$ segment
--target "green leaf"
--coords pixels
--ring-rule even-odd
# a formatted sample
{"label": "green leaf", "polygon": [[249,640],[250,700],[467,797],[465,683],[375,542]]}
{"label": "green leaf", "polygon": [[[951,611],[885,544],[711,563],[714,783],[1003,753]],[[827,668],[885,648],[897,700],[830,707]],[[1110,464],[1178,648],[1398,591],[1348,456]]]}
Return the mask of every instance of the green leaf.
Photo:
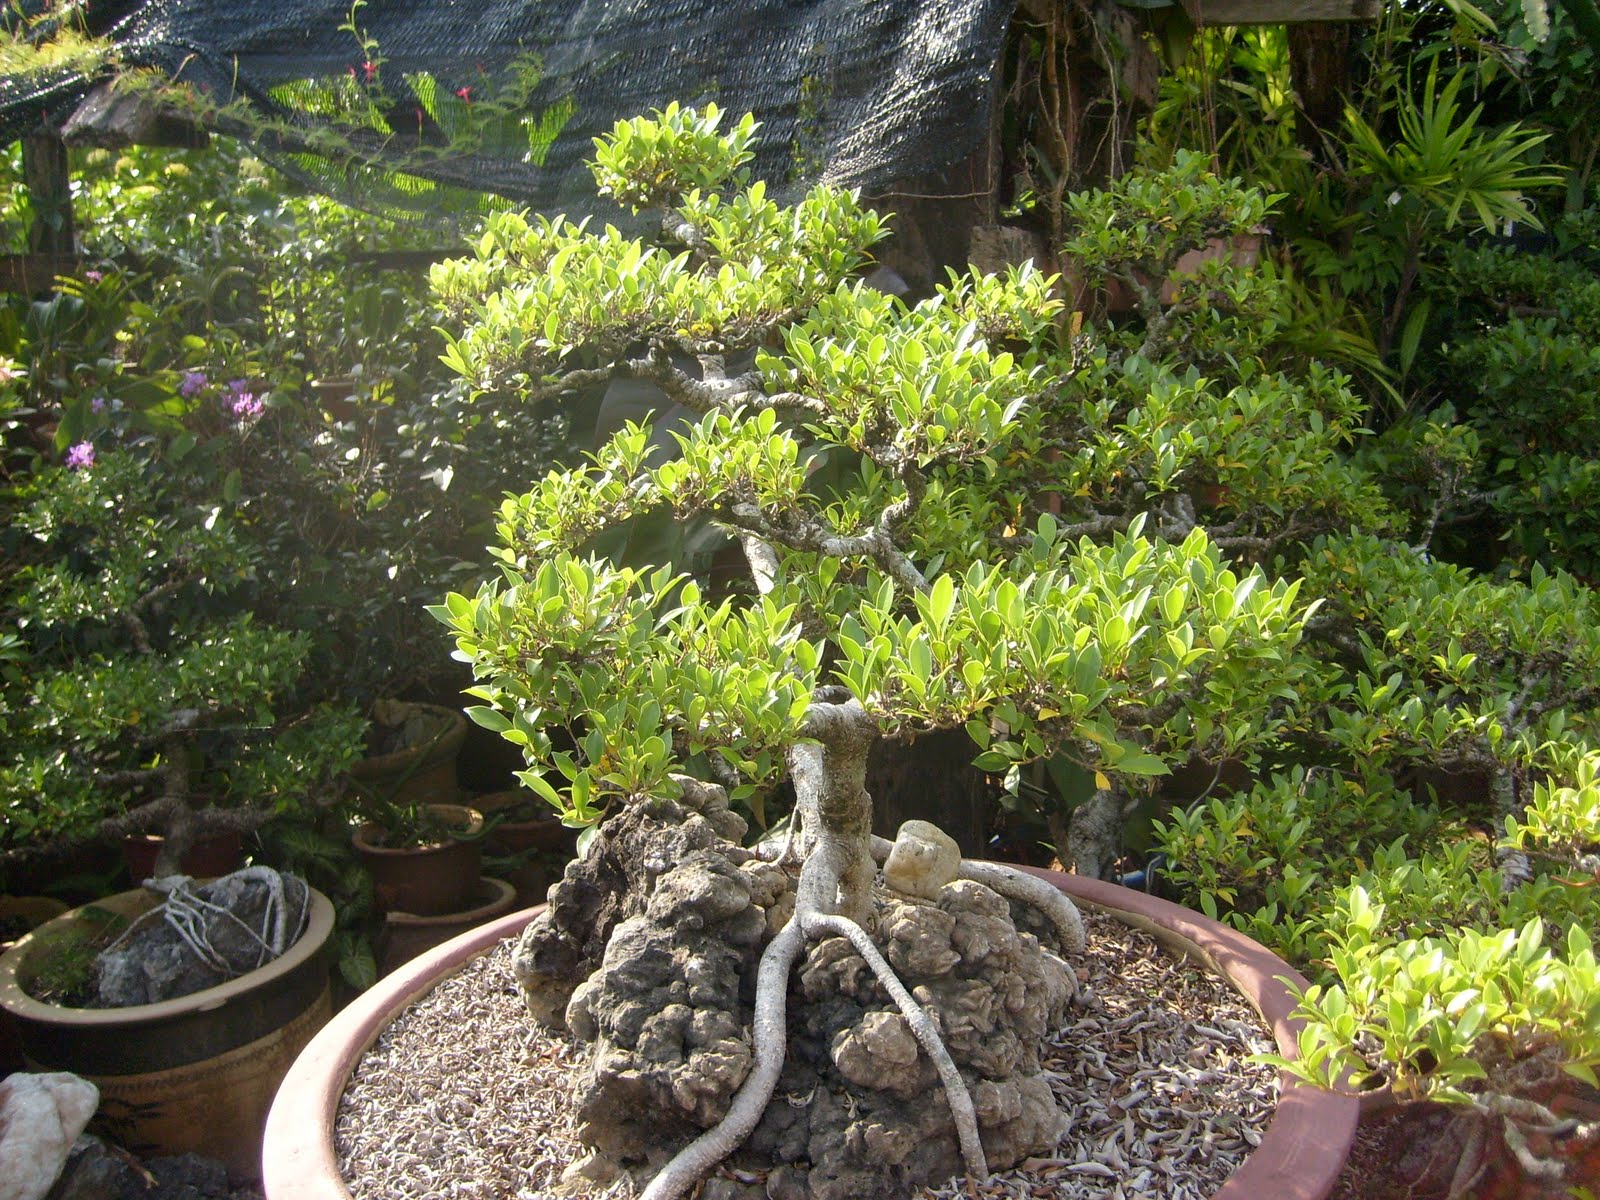
{"label": "green leaf", "polygon": [[1406,320],[1398,346],[1401,372],[1405,374],[1409,372],[1416,358],[1431,310],[1431,301],[1425,297],[1418,301]]}
{"label": "green leaf", "polygon": [[1113,766],[1117,771],[1128,774],[1144,776],[1161,776],[1171,774],[1171,770],[1164,760],[1152,754],[1140,752],[1128,755],[1117,761]]}
{"label": "green leaf", "polygon": [[465,709],[466,715],[476,724],[492,732],[499,733],[511,728],[512,722],[496,709],[484,706],[471,706]]}

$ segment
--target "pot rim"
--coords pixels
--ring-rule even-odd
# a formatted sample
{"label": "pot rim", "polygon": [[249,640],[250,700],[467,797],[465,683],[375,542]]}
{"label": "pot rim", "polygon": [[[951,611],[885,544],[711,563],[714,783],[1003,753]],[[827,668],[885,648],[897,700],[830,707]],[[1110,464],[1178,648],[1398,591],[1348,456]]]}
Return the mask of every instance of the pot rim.
{"label": "pot rim", "polygon": [[470,909],[434,915],[422,915],[393,910],[384,914],[385,923],[392,928],[416,929],[481,921],[492,915],[504,904],[515,897],[515,888],[509,882],[481,874],[473,890],[472,899],[481,901]]}
{"label": "pot rim", "polygon": [[412,856],[449,849],[464,840],[473,838],[484,830],[485,816],[475,808],[467,805],[444,803],[427,803],[424,808],[456,815],[445,818],[458,820],[462,826],[459,830],[453,830],[446,840],[417,845],[394,847],[382,845],[372,839],[372,831],[382,832],[383,828],[379,823],[371,821],[364,822],[354,828],[351,834],[353,846],[364,855],[397,857]]}
{"label": "pot rim", "polygon": [[[263,1190],[268,1200],[351,1200],[337,1163],[332,1134],[343,1091],[359,1060],[391,1022],[438,983],[528,924],[545,906],[541,905],[515,912],[456,937],[406,963],[357,998],[316,1035],[287,1073],[269,1112],[263,1145]],[[1296,1056],[1298,1023],[1291,1015],[1295,1004],[1287,983],[1303,986],[1307,982],[1282,959],[1241,933],[1173,903],[1111,883],[1023,866],[1077,900],[1154,935],[1166,945],[1195,956],[1224,978],[1261,1013],[1285,1057]],[[1324,1200],[1347,1159],[1360,1114],[1356,1097],[1320,1089],[1281,1072],[1278,1105],[1261,1142],[1215,1194],[1212,1200]]]}
{"label": "pot rim", "polygon": [[272,962],[217,985],[184,996],[151,1004],[99,1009],[75,1008],[42,1002],[27,994],[19,984],[18,973],[30,954],[35,937],[72,919],[85,908],[150,897],[146,910],[160,902],[156,894],[140,888],[114,894],[70,910],[36,928],[0,956],[0,1007],[17,1019],[58,1026],[97,1027],[153,1023],[192,1013],[217,1009],[295,970],[324,949],[334,930],[335,916],[333,904],[323,893],[309,886],[309,915],[305,931],[291,947]]}
{"label": "pot rim", "polygon": [[423,766],[430,766],[457,756],[464,744],[468,729],[468,720],[461,710],[423,701],[401,701],[397,703],[448,718],[448,727],[428,742],[421,745],[404,747],[385,754],[360,759],[350,766],[349,774],[358,779],[367,779],[389,775],[420,759]]}

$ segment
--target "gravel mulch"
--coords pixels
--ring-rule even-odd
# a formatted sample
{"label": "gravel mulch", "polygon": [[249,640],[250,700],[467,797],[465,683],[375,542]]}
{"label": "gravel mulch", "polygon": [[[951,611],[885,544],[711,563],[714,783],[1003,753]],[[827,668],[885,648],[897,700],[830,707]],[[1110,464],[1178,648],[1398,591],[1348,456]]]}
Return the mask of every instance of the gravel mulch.
{"label": "gravel mulch", "polygon": [[[1078,969],[1084,998],[1047,1048],[1046,1068],[1058,1100],[1072,1121],[1057,1150],[980,1183],[958,1180],[920,1193],[925,1200],[983,1197],[1042,1200],[1199,1200],[1212,1194],[1260,1141],[1276,1105],[1277,1072],[1247,1059],[1274,1046],[1255,1011],[1223,982],[1160,948],[1151,938],[1112,920],[1087,913],[1091,945]],[[621,1200],[634,1194],[629,1181],[568,1191],[559,1185],[564,1168],[583,1155],[564,1098],[580,1057],[572,1044],[531,1029],[510,971],[509,941],[444,982],[393,1024],[361,1061],[341,1106],[335,1135],[341,1168],[355,1200],[448,1197],[464,1200],[538,1200],[559,1195],[581,1200]],[[726,1170],[744,1182],[759,1180],[760,1170],[736,1162]]]}

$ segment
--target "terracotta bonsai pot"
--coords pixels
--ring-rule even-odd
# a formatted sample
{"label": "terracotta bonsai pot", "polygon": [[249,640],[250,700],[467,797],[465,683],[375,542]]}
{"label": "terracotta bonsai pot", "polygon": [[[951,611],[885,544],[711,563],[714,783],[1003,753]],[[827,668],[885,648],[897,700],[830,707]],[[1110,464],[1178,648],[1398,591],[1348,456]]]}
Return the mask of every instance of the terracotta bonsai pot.
{"label": "terracotta bonsai pot", "polygon": [[[486,840],[491,853],[548,852],[562,849],[570,855],[575,849],[577,831],[563,825],[554,810],[545,804],[543,812],[536,809],[533,817],[511,817],[494,822],[487,833]],[[479,795],[473,798],[472,805],[490,820],[513,809],[528,812],[528,801],[543,804],[529,791],[512,790]]]}
{"label": "terracotta bonsai pot", "polygon": [[[93,1081],[101,1091],[100,1109],[92,1126],[142,1156],[199,1153],[222,1160],[238,1178],[257,1176],[264,1119],[275,1092],[289,1066],[331,1014],[326,947],[334,928],[334,908],[326,896],[312,889],[308,928],[295,945],[273,962],[233,980],[183,997],[148,1005],[103,1009],[67,1008],[38,1001],[22,990],[43,934],[86,918],[78,908],[42,925],[0,957],[0,1006],[14,1022],[28,1070],[68,1070]],[[136,889],[99,900],[94,905],[132,918],[160,902],[156,894]]]}
{"label": "terracotta bonsai pot", "polygon": [[356,855],[373,879],[376,904],[385,913],[407,913],[426,917],[460,912],[467,908],[481,873],[483,816],[475,810],[457,804],[425,806],[448,822],[455,837],[421,846],[384,846],[384,830],[376,824],[366,823],[355,830],[351,838]]}
{"label": "terracotta bonsai pot", "polygon": [[[228,874],[244,864],[243,837],[237,832],[229,831],[198,839],[181,857],[182,873],[198,878],[210,878]],[[130,879],[136,886],[154,874],[155,864],[165,839],[157,834],[134,834],[124,838],[122,848]]]}
{"label": "terracotta bonsai pot", "polygon": [[[523,929],[538,911],[538,907],[513,913],[434,948],[394,972],[343,1010],[307,1047],[286,1076],[268,1118],[264,1147],[263,1189],[268,1200],[350,1200],[338,1167],[332,1134],[341,1096],[360,1058],[394,1019],[443,979]],[[1031,870],[1080,902],[1147,932],[1172,949],[1192,956],[1225,977],[1261,1013],[1285,1057],[1295,1055],[1297,1023],[1289,1018],[1295,1003],[1281,977],[1304,982],[1286,963],[1244,935],[1169,902],[1115,885],[1043,870]],[[1358,1121],[1358,1102],[1352,1097],[1321,1090],[1284,1076],[1275,1116],[1261,1143],[1213,1200],[1323,1200],[1332,1188],[1347,1157]]]}

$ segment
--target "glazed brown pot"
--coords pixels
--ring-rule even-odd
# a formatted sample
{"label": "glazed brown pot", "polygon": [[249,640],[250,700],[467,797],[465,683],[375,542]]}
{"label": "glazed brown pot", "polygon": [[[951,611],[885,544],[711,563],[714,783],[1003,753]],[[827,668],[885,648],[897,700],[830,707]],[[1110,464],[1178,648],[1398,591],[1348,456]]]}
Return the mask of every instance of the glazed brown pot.
{"label": "glazed brown pot", "polygon": [[355,763],[349,773],[357,789],[391,803],[402,805],[456,802],[459,793],[456,762],[467,735],[467,720],[460,711],[428,703],[388,700],[374,705],[373,718],[380,727],[402,727],[412,715],[421,715],[433,721],[437,734],[424,742],[367,758]]}
{"label": "glazed brown pot", "polygon": [[[338,1166],[332,1132],[341,1096],[361,1057],[390,1023],[447,976],[521,931],[541,908],[519,911],[442,944],[395,971],[348,1006],[309,1045],[287,1075],[269,1114],[263,1154],[263,1187],[267,1200],[351,1200]],[[1226,978],[1261,1013],[1285,1058],[1297,1055],[1297,1023],[1289,1017],[1295,1005],[1284,978],[1303,986],[1305,981],[1278,957],[1242,934],[1170,902],[1111,884],[1035,869],[1030,872],[1048,880],[1078,902],[1145,931],[1170,948],[1189,955]],[[1239,1170],[1214,1195],[1214,1200],[1322,1200],[1331,1191],[1348,1154],[1358,1119],[1358,1102],[1352,1097],[1315,1088],[1284,1075],[1274,1118],[1260,1143]]]}
{"label": "glazed brown pot", "polygon": [[[258,1174],[263,1124],[283,1074],[331,1014],[326,948],[334,928],[334,907],[324,894],[311,890],[308,928],[295,945],[274,961],[231,981],[182,997],[153,1004],[103,1009],[68,1008],[38,1001],[24,991],[44,935],[82,919],[83,909],[74,909],[41,926],[0,957],[0,1006],[14,1023],[28,1070],[73,1072],[98,1085],[101,1105],[91,1127],[143,1156],[198,1152],[225,1162],[236,1177],[249,1178]],[[141,889],[103,898],[92,906],[133,917],[153,907],[162,897]]]}
{"label": "glazed brown pot", "polygon": [[[66,912],[69,906],[51,897],[33,896],[0,896],[0,922],[21,924],[26,932]],[[9,1014],[0,1007],[0,1077],[25,1068],[15,1023]],[[0,955],[10,949],[22,935],[10,936],[0,932]]]}
{"label": "glazed brown pot", "polygon": [[376,904],[384,913],[404,913],[432,917],[468,909],[481,873],[483,816],[474,809],[452,804],[435,804],[426,807],[449,822],[452,831],[460,836],[421,846],[386,846],[382,827],[366,823],[353,832],[352,843],[357,856],[372,877]]}

